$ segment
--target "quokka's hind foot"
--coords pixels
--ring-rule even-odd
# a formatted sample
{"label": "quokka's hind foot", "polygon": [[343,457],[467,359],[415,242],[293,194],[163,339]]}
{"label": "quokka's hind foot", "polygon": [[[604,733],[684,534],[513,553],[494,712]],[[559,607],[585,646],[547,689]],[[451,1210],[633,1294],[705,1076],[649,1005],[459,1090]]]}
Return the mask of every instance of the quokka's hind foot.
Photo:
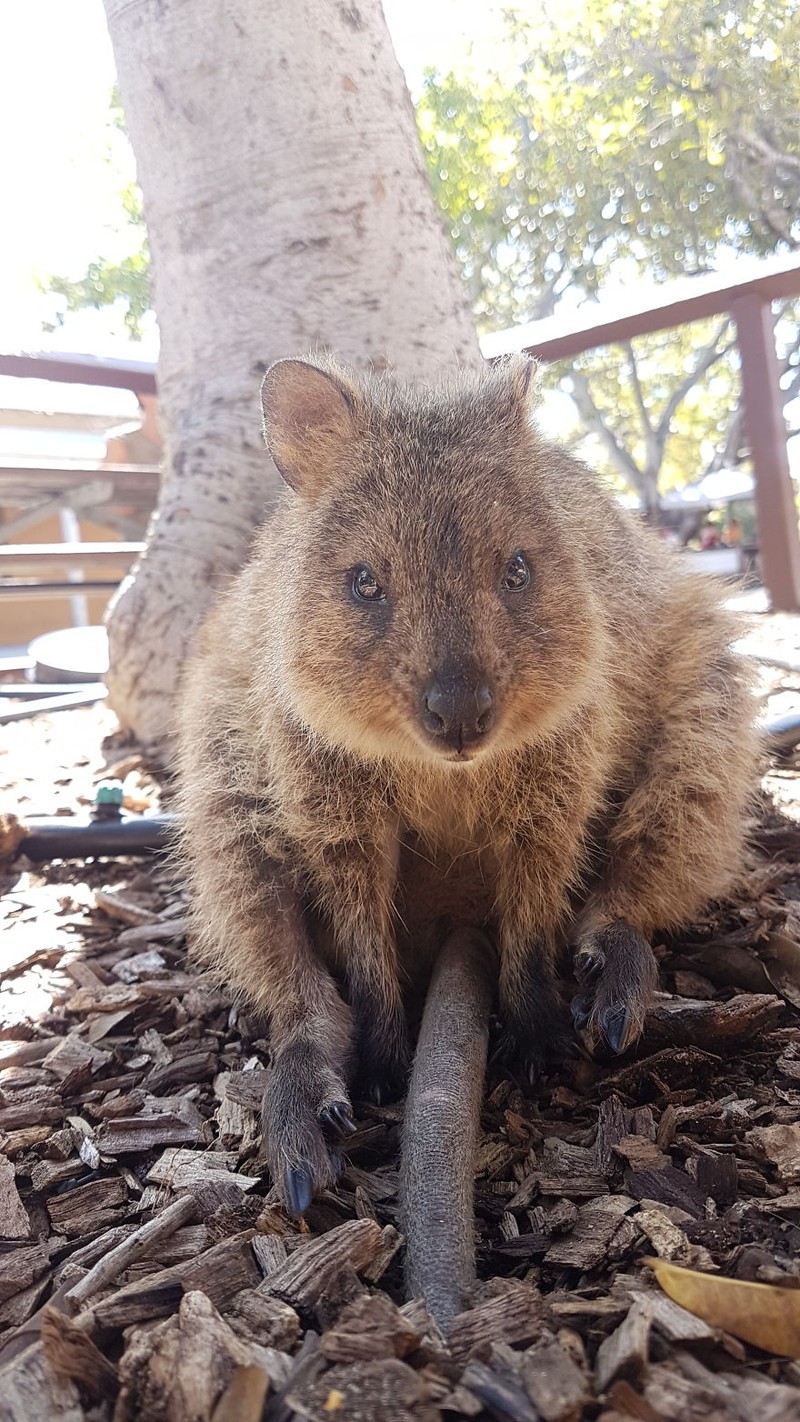
{"label": "quokka's hind foot", "polygon": [[355,1127],[345,1084],[317,1047],[307,1043],[292,1043],[280,1050],[271,1070],[263,1102],[262,1117],[266,1156],[273,1182],[280,1190],[288,1210],[295,1216],[303,1214],[315,1196],[334,1183],[341,1169],[341,1158],[337,1146]]}
{"label": "quokka's hind foot", "polygon": [[574,971],[580,990],[570,1005],[576,1029],[585,1031],[591,1045],[602,1039],[618,1054],[632,1046],[641,1035],[647,1010],[658,981],[656,962],[650,945],[641,933],[621,918],[587,935],[578,943],[574,958]]}

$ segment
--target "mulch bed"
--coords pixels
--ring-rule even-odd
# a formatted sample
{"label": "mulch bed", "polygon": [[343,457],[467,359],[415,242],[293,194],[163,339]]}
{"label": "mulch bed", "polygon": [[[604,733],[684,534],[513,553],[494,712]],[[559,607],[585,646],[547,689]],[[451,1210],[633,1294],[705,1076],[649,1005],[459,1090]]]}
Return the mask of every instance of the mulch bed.
{"label": "mulch bed", "polygon": [[[6,917],[0,947],[0,1420],[286,1422],[290,1419],[571,1419],[777,1422],[800,1417],[800,1363],[764,1354],[667,1300],[642,1259],[652,1255],[735,1278],[800,1287],[800,824],[765,807],[751,864],[739,897],[675,939],[657,943],[662,989],[636,1054],[606,1063],[582,1057],[526,1095],[509,1081],[489,1082],[476,1176],[479,1282],[473,1305],[442,1339],[420,1302],[403,1303],[397,1165],[403,1107],[360,1105],[338,1188],[313,1205],[302,1227],[285,1217],[263,1172],[258,1114],[269,1050],[260,1028],[187,965],[181,893],[163,861],[87,861],[35,866],[20,858],[1,871]],[[74,809],[109,763],[123,777],[130,804],[153,805],[159,792],[139,754],[113,741],[99,750],[105,712],[86,711],[17,726],[12,749],[37,763],[27,781],[5,776],[24,812]]]}

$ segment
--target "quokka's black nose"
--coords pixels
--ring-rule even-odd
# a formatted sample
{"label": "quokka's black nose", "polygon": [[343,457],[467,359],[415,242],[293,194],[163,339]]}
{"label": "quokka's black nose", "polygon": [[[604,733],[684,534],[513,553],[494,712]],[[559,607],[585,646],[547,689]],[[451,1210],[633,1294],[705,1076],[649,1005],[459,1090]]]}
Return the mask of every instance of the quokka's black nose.
{"label": "quokka's black nose", "polygon": [[423,693],[420,720],[427,734],[441,745],[459,751],[473,745],[484,736],[492,724],[494,713],[492,693],[486,684],[476,685],[463,678],[457,677],[451,679],[434,680]]}

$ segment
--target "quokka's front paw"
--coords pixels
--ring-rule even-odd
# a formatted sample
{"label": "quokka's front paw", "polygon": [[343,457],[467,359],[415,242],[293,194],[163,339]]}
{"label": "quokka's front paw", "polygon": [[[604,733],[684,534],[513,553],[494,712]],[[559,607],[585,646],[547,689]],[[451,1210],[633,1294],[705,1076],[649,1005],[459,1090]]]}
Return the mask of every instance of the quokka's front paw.
{"label": "quokka's front paw", "polygon": [[396,1009],[387,1019],[373,1014],[371,1018],[361,1012],[356,1013],[358,1064],[356,1094],[377,1104],[397,1099],[405,1094],[411,1063],[411,1051],[406,1020],[402,1009]]}
{"label": "quokka's front paw", "polygon": [[562,1065],[576,1055],[577,1047],[569,1016],[559,992],[555,978],[548,966],[532,955],[524,979],[514,978],[512,991],[501,979],[498,1011],[499,1027],[492,1044],[490,1062],[492,1070],[505,1072],[511,1079],[524,1086],[533,1085],[547,1072]]}
{"label": "quokka's front paw", "polygon": [[262,1120],[266,1155],[273,1182],[280,1189],[289,1212],[296,1217],[303,1214],[315,1196],[331,1185],[339,1174],[341,1163],[336,1145],[355,1129],[346,1084],[332,1069],[317,1047],[305,1043],[289,1044],[278,1054],[270,1072],[263,1103]]}
{"label": "quokka's front paw", "polygon": [[576,1028],[584,1031],[591,1043],[603,1039],[615,1053],[622,1053],[635,1043],[642,1031],[646,1013],[658,980],[657,967],[651,946],[640,933],[624,920],[617,920],[586,936],[577,946],[574,959],[574,970],[580,990],[572,1002],[571,1009]]}
{"label": "quokka's front paw", "polygon": [[517,1020],[501,1022],[493,1039],[490,1054],[490,1068],[498,1075],[504,1074],[522,1086],[534,1086],[544,1076],[576,1057],[578,1049],[568,1016],[562,1005],[557,1005],[549,1022],[539,1021],[534,1032],[530,1023]]}

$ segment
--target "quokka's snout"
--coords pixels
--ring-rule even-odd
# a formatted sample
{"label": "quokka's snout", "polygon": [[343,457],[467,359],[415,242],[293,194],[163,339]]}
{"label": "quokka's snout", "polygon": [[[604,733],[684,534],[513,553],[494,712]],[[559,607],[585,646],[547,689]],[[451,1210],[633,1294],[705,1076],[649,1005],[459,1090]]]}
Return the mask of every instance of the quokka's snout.
{"label": "quokka's snout", "polygon": [[475,665],[443,662],[423,691],[420,701],[419,722],[434,751],[462,756],[483,747],[497,716],[496,698],[485,673]]}

